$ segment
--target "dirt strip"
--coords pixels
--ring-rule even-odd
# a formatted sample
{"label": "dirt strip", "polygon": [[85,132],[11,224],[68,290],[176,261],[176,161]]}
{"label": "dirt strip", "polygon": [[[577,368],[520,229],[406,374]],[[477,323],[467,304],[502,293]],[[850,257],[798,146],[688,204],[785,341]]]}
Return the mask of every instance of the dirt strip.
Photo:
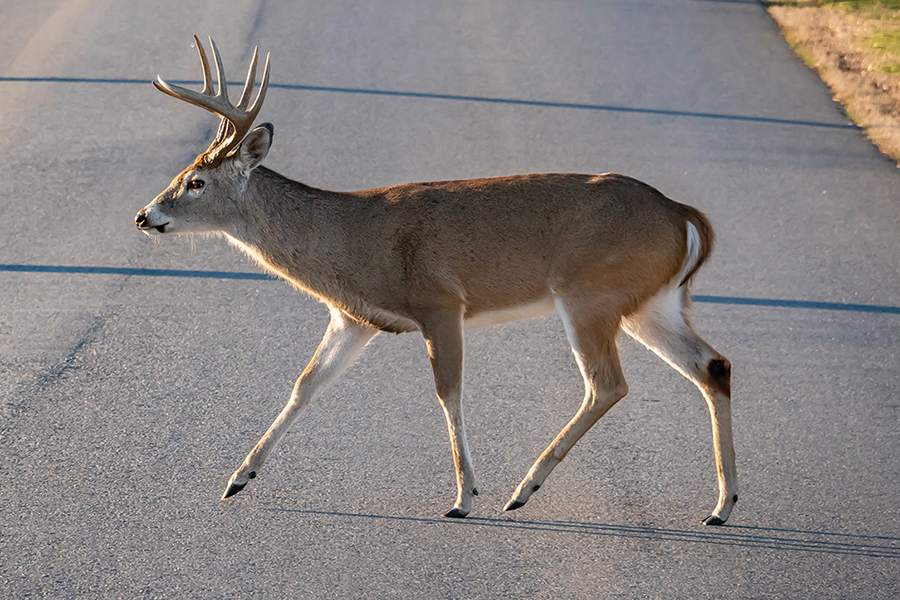
{"label": "dirt strip", "polygon": [[859,11],[833,5],[820,5],[816,2],[796,2],[792,3],[771,3],[769,11],[779,24],[786,38],[798,53],[830,86],[836,100],[843,104],[847,113],[882,151],[900,163],[900,67],[897,53],[892,46],[900,37],[900,11]]}

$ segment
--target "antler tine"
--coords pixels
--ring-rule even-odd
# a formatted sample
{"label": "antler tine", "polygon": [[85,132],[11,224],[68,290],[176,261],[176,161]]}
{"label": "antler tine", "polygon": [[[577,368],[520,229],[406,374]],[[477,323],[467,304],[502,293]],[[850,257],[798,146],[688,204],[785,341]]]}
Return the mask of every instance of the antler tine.
{"label": "antler tine", "polygon": [[227,85],[224,69],[218,49],[213,39],[209,37],[210,42],[216,67],[218,82],[218,90],[216,95],[223,100],[225,104],[231,106],[228,100]]}
{"label": "antler tine", "polygon": [[204,49],[198,37],[194,35],[195,44],[198,50],[200,56],[202,71],[203,72],[204,86],[201,93],[212,95],[214,91],[213,84],[209,67],[209,63]]}
{"label": "antler tine", "polygon": [[252,90],[255,85],[256,71],[258,56],[258,47],[255,47],[251,62],[240,99],[237,105],[238,108],[246,110],[248,104],[252,95]]}
{"label": "antler tine", "polygon": [[254,120],[259,111],[265,98],[269,82],[270,64],[270,53],[267,53],[264,69],[260,86],[260,90],[255,100],[248,110],[248,113],[251,114]]}

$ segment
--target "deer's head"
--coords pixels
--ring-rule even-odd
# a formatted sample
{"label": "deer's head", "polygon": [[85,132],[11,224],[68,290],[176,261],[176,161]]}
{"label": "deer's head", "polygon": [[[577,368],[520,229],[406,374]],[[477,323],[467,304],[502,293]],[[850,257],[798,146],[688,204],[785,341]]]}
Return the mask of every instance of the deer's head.
{"label": "deer's head", "polygon": [[200,93],[178,86],[169,84],[159,77],[152,84],[164,93],[212,112],[221,118],[217,134],[207,150],[198,156],[192,164],[178,175],[162,193],[136,214],[135,225],[149,235],[176,232],[220,231],[235,217],[250,174],[264,159],[272,143],[273,125],[265,123],[250,131],[263,102],[269,81],[269,59],[267,55],[259,93],[251,106],[250,101],[255,84],[258,50],[254,52],[242,94],[237,105],[232,105],[228,99],[226,78],[217,47],[210,37],[210,42],[217,72],[218,86],[215,94],[207,56],[198,38],[194,37],[201,61],[204,81],[203,89]]}

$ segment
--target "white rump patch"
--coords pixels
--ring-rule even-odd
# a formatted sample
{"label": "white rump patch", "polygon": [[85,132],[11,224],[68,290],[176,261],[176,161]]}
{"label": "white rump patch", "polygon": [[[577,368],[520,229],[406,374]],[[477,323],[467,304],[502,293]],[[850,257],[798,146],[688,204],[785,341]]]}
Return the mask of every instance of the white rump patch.
{"label": "white rump patch", "polygon": [[634,332],[640,334],[642,321],[661,325],[668,331],[681,331],[686,325],[684,315],[684,300],[683,291],[676,284],[666,286],[639,308],[635,314],[623,318],[622,327],[627,333]]}
{"label": "white rump patch", "polygon": [[676,287],[680,284],[696,264],[699,258],[702,244],[699,232],[693,223],[687,222],[687,253],[680,270],[674,281]]}

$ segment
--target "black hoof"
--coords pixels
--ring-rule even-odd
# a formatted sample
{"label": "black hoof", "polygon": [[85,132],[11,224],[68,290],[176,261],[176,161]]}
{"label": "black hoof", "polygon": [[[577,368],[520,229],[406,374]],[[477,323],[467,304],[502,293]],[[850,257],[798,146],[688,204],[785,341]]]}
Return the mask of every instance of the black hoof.
{"label": "black hoof", "polygon": [[511,501],[507,503],[503,509],[505,511],[511,511],[520,508],[526,504],[524,502],[516,501]]}
{"label": "black hoof", "polygon": [[242,490],[246,485],[246,483],[242,484],[232,483],[227,489],[223,495],[222,500],[230,498]]}
{"label": "black hoof", "polygon": [[454,508],[448,512],[443,515],[444,517],[449,518],[463,518],[467,516],[468,512],[465,512],[458,508]]}
{"label": "black hoof", "polygon": [[724,525],[725,521],[717,517],[711,515],[702,521],[702,524],[710,526],[717,526]]}

